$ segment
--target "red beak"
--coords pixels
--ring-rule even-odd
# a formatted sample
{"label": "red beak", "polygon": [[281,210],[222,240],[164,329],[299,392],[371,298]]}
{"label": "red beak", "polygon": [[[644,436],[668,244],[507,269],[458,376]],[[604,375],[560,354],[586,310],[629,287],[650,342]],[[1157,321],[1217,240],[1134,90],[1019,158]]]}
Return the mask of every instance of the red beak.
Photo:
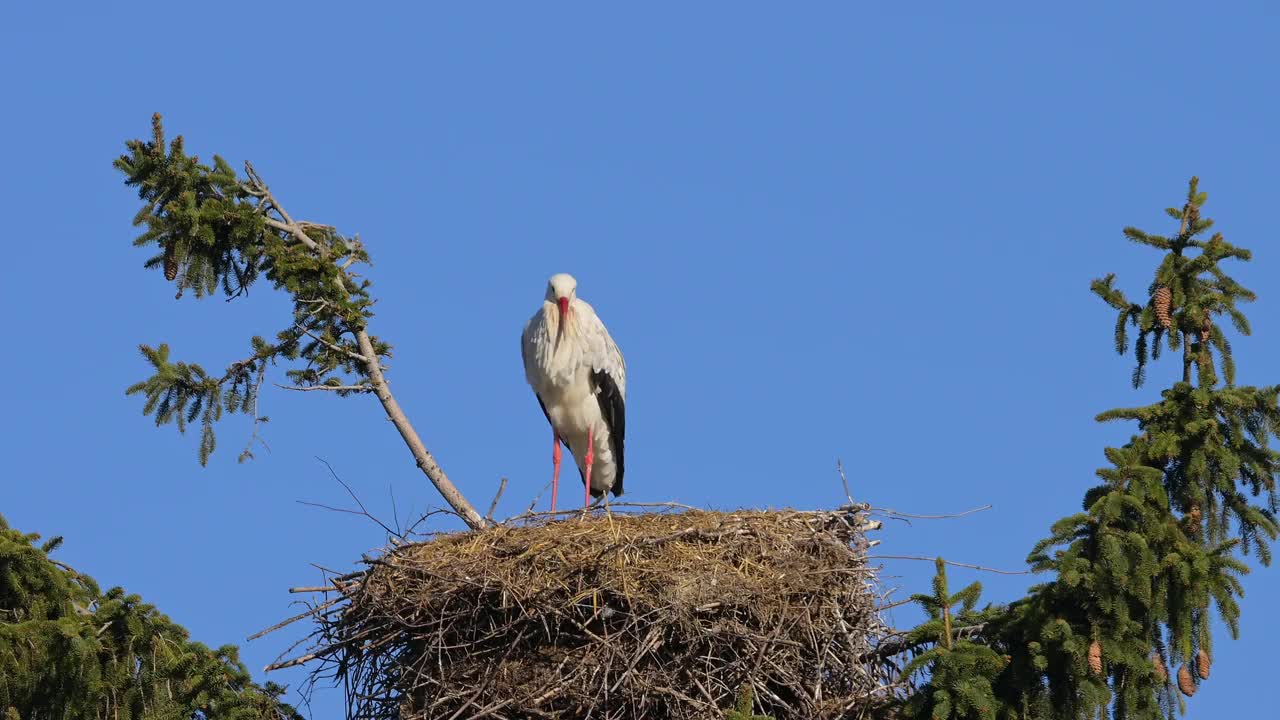
{"label": "red beak", "polygon": [[569,307],[569,299],[565,297],[558,298],[558,302],[560,313],[560,317],[563,322],[568,313]]}

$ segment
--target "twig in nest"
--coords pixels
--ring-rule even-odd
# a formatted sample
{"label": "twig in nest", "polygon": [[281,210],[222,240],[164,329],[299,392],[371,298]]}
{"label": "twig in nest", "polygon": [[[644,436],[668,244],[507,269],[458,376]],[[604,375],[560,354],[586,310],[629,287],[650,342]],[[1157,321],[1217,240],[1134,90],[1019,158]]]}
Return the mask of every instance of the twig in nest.
{"label": "twig in nest", "polygon": [[389,483],[388,488],[390,500],[393,512],[393,518],[395,522],[397,533],[403,536],[401,529],[401,525],[395,498],[393,485]]}
{"label": "twig in nest", "polygon": [[838,458],[837,463],[837,469],[840,476],[846,497],[850,505],[854,505],[855,504],[850,492],[846,474],[842,465],[842,461]]}
{"label": "twig in nest", "polygon": [[548,482],[539,492],[534,498],[522,516],[532,516],[534,507],[536,506],[542,496],[552,483]]}
{"label": "twig in nest", "polygon": [[[305,618],[342,601],[346,597],[337,597],[311,608],[304,612],[296,615],[251,635],[246,638],[246,641],[252,641],[284,627],[298,620]],[[330,586],[329,590],[335,589]]]}
{"label": "twig in nest", "polygon": [[993,505],[988,504],[982,506],[956,513],[930,515],[906,513],[886,508],[874,508],[873,511],[896,519],[953,519],[992,509]]}
{"label": "twig in nest", "polygon": [[321,457],[315,458],[326,466],[334,480],[340,483],[359,507],[359,511],[334,507],[319,503],[299,500],[299,504],[322,508],[332,511],[362,516],[374,522],[386,532],[389,537],[396,537],[403,541],[407,541],[404,535],[394,530],[378,518],[370,513],[359,498],[347,483],[341,479],[331,465]]}
{"label": "twig in nest", "polygon": [[500,485],[492,501],[485,518],[486,523],[492,522],[493,515],[502,496],[508,481],[507,477],[502,477],[500,480]]}
{"label": "twig in nest", "polygon": [[[944,564],[965,568],[1005,575],[1028,575],[1033,573],[1029,570],[1017,571],[1010,571],[997,569],[947,560],[943,560]],[[917,556],[889,555],[875,555],[873,556],[866,556],[870,559],[911,560],[919,561],[936,562],[938,558]]]}

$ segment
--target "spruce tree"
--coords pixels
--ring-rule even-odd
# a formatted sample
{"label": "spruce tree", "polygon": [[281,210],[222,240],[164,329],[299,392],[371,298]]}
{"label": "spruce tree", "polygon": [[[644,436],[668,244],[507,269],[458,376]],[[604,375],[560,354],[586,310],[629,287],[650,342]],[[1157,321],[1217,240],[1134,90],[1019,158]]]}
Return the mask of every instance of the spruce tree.
{"label": "spruce tree", "polygon": [[[987,608],[970,622],[937,635],[938,613],[947,597],[941,564],[938,574],[942,594],[918,599],[932,617],[916,631],[916,648],[931,646],[910,668],[925,671],[918,692],[902,707],[906,718],[1083,718],[1152,719],[1173,716],[1209,675],[1214,648],[1210,613],[1216,609],[1233,637],[1237,636],[1242,577],[1249,569],[1241,557],[1252,554],[1266,566],[1278,532],[1275,482],[1280,456],[1268,443],[1280,430],[1280,386],[1236,386],[1234,352],[1220,324],[1226,318],[1240,335],[1249,335],[1249,324],[1239,305],[1256,299],[1220,266],[1227,260],[1249,261],[1250,253],[1227,242],[1201,213],[1206,197],[1193,177],[1183,205],[1166,209],[1179,228],[1170,238],[1125,227],[1126,238],[1164,252],[1142,303],[1130,301],[1110,275],[1092,282],[1092,290],[1117,312],[1113,341],[1117,352],[1134,354],[1133,386],[1143,386],[1149,366],[1165,352],[1180,353],[1180,376],[1152,405],[1101,412],[1098,421],[1136,420],[1138,432],[1123,446],[1104,450],[1109,465],[1096,472],[1101,482],[1084,493],[1083,512],[1060,519],[1027,558],[1032,570],[1050,577],[1012,604]],[[951,647],[958,631],[1008,661],[994,676],[990,664],[954,662]],[[983,698],[989,682],[995,706],[954,702],[951,698]],[[975,607],[976,597],[963,597],[966,609]]]}
{"label": "spruce tree", "polygon": [[60,536],[41,543],[38,534],[25,534],[11,528],[0,516],[0,711],[7,720],[62,720],[66,718],[94,718],[130,720],[301,720],[301,716],[281,699],[285,689],[273,683],[254,684],[234,645],[214,649],[190,640],[187,632],[138,596],[117,587],[103,592],[93,579],[49,557],[62,543]]}

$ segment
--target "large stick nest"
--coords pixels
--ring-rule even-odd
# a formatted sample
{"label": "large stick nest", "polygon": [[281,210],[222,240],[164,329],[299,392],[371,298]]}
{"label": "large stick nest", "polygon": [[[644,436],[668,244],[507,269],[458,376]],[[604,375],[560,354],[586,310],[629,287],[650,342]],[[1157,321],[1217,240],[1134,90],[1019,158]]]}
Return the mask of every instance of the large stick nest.
{"label": "large stick nest", "polygon": [[341,593],[315,609],[317,649],[298,661],[321,660],[319,673],[345,682],[353,718],[723,718],[749,687],[754,711],[777,719],[862,718],[883,707],[900,687],[895,666],[876,649],[888,632],[878,616],[875,574],[866,562],[866,506],[848,506],[835,511],[618,512],[566,519],[529,516],[481,531],[438,535],[426,542],[394,546],[358,575],[336,580],[330,591]]}

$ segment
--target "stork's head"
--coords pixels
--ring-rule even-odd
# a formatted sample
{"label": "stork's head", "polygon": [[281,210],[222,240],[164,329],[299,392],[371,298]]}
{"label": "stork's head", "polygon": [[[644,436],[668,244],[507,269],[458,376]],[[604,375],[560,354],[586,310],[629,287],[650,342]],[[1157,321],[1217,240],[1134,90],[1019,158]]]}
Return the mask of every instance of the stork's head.
{"label": "stork's head", "polygon": [[571,301],[576,298],[576,280],[570,275],[566,273],[559,273],[549,278],[546,296],[546,301],[558,305],[562,321],[568,313]]}

